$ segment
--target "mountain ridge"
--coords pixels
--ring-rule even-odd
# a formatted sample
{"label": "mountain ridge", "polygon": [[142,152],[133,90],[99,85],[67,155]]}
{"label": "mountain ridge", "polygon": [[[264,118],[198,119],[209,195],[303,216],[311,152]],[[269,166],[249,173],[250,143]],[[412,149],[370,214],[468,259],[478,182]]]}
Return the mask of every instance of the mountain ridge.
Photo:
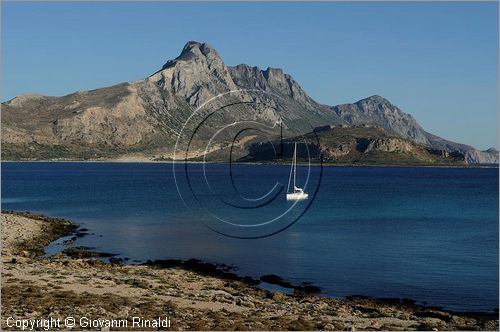
{"label": "mountain ridge", "polygon": [[[27,159],[41,151],[55,149],[54,153],[46,156],[38,154],[38,158],[57,158],[60,152],[64,158],[115,158],[132,153],[142,153],[147,156],[172,154],[169,148],[175,141],[185,122],[195,109],[207,101],[221,95],[216,101],[221,105],[245,101],[231,112],[222,116],[221,121],[234,121],[256,111],[249,101],[264,105],[264,110],[256,116],[261,120],[272,124],[282,120],[286,132],[291,136],[311,132],[314,127],[325,125],[356,126],[366,124],[379,126],[390,133],[430,148],[449,152],[460,151],[468,163],[498,163],[498,151],[479,151],[470,146],[449,141],[427,132],[421,127],[413,116],[404,112],[385,98],[375,95],[360,100],[354,103],[332,106],[321,104],[312,99],[291,76],[278,68],[261,69],[244,64],[227,67],[215,49],[206,43],[190,41],[184,47],[178,57],[168,61],[157,71],[143,79],[87,91],[81,91],[60,97],[51,97],[38,95],[18,96],[2,104],[2,159],[16,158]],[[249,90],[264,91],[266,95],[255,97]],[[241,91],[235,94],[229,91]]]}

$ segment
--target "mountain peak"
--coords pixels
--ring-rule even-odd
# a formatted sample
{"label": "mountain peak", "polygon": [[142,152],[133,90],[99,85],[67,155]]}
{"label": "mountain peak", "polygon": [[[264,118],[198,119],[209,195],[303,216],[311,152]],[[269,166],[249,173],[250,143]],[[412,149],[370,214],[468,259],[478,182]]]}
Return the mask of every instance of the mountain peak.
{"label": "mountain peak", "polygon": [[203,42],[192,41],[188,41],[183,48],[179,56],[173,60],[169,60],[161,69],[165,69],[170,67],[176,63],[182,61],[186,62],[195,61],[198,59],[205,58],[210,62],[216,61],[221,63],[223,61],[216,50],[207,43]]}
{"label": "mountain peak", "polygon": [[421,127],[411,115],[404,112],[385,98],[378,95],[372,95],[372,96],[362,99],[352,104],[345,104],[332,107],[334,112],[340,117],[352,125],[372,124],[383,128],[390,133],[413,141],[419,144],[426,145],[430,145],[429,140]]}
{"label": "mountain peak", "polygon": [[383,97],[379,95],[373,95],[371,96],[360,100],[357,102],[370,101],[376,103],[380,103],[393,105],[392,104],[390,101]]}
{"label": "mountain peak", "polygon": [[200,53],[205,56],[207,56],[212,53],[213,54],[214,52],[217,56],[218,55],[214,48],[209,45],[208,43],[203,42],[192,41],[188,41],[184,47],[182,51],[180,56],[182,56],[185,54],[200,54]]}
{"label": "mountain peak", "polygon": [[17,96],[6,102],[6,104],[13,106],[20,106],[24,104],[24,103],[28,101],[39,100],[46,98],[46,97],[36,93],[29,93],[23,95]]}

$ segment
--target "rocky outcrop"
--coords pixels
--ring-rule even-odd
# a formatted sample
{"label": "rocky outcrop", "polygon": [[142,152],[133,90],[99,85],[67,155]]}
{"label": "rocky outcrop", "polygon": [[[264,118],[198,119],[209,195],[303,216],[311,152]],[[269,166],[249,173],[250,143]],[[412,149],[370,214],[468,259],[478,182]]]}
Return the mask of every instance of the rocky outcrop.
{"label": "rocky outcrop", "polygon": [[[272,127],[279,121],[289,136],[312,132],[314,127],[324,125],[352,126],[363,125],[380,127],[396,137],[407,139],[431,149],[464,154],[468,163],[498,163],[498,151],[479,151],[469,146],[448,141],[424,131],[414,118],[380,96],[373,96],[354,103],[335,106],[324,105],[314,102],[291,76],[276,68],[261,69],[243,64],[234,67],[226,66],[216,50],[207,44],[191,41],[186,44],[178,57],[165,63],[162,68],[145,79],[94,90],[77,92],[63,97],[49,97],[38,95],[20,96],[2,104],[2,158],[11,160],[30,159],[110,159],[131,155],[146,159],[167,158],[172,157],[172,148],[185,122],[192,113],[208,101],[214,107],[234,104],[230,111],[219,115],[215,127],[252,117]],[[199,143],[210,138],[211,133],[200,130]],[[229,137],[220,137],[220,146],[224,146]],[[344,147],[333,154],[343,154],[350,149]]]}
{"label": "rocky outcrop", "polygon": [[465,160],[469,163],[473,164],[477,163],[482,164],[498,164],[499,162],[499,153],[496,149],[492,148],[489,149],[484,151],[480,151],[475,149],[470,149],[466,151],[465,156]]}
{"label": "rocky outcrop", "polygon": [[257,89],[277,94],[291,98],[295,101],[309,107],[320,108],[324,108],[324,106],[320,105],[313,100],[305,93],[297,82],[288,74],[284,73],[282,69],[272,68],[269,67],[265,70],[261,70],[257,67],[251,67],[244,64],[233,67],[229,67],[231,75],[239,87],[244,87],[248,89]]}
{"label": "rocky outcrop", "polygon": [[[320,157],[323,162],[338,164],[382,165],[433,165],[442,166],[449,165],[456,166],[465,165],[465,158],[463,154],[446,152],[441,150],[434,150],[418,144],[408,139],[397,137],[389,133],[383,128],[371,126],[328,126],[316,127],[314,132],[283,140],[283,155],[276,154],[280,142],[270,142],[263,144],[252,144],[249,148],[249,154],[240,160],[255,162],[289,160],[293,154],[295,142],[300,142],[297,146],[298,155],[303,157],[310,156],[311,162],[320,162]],[[309,161],[305,159],[298,159],[304,162]]]}
{"label": "rocky outcrop", "polygon": [[363,153],[375,152],[379,151],[386,152],[411,153],[415,148],[415,144],[409,141],[400,138],[392,137],[385,137],[383,138],[378,138],[370,141],[368,145],[364,150]]}

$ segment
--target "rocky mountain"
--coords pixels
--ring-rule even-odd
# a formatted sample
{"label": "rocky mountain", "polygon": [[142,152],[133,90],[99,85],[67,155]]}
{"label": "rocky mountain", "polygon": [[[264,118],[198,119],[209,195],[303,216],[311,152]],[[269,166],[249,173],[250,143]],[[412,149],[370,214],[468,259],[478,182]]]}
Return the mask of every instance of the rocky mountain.
{"label": "rocky mountain", "polygon": [[345,121],[351,125],[356,125],[369,124],[379,126],[396,135],[412,140],[417,143],[429,146],[429,142],[422,127],[417,122],[414,117],[403,112],[384,98],[379,96],[373,96],[351,104],[344,104],[332,107],[333,112]]}
{"label": "rocky mountain", "polygon": [[[179,137],[189,132],[194,134],[181,140],[181,144],[190,148],[189,158],[225,149],[241,128],[234,124],[245,121],[253,121],[262,124],[259,135],[253,133],[246,138],[240,137],[240,149],[242,153],[256,140],[266,138],[272,140],[277,124],[282,125],[285,136],[290,137],[312,132],[315,127],[327,125],[348,126],[367,124],[383,128],[388,134],[408,140],[430,149],[462,153],[467,163],[498,163],[498,150],[479,151],[469,146],[450,142],[426,132],[411,115],[405,113],[380,96],[373,96],[354,103],[335,106],[322,105],[310,98],[294,79],[280,69],[268,68],[264,70],[246,65],[226,66],[217,52],[206,43],[188,42],[178,57],[165,63],[160,70],[141,80],[88,91],[82,91],[61,97],[51,97],[36,95],[20,96],[2,104],[2,158],[6,160],[83,159],[168,159],[173,157],[173,147]],[[226,128],[225,133],[214,138],[214,130]],[[210,151],[205,147],[207,140],[214,140]]]}
{"label": "rocky mountain", "polygon": [[351,104],[344,104],[332,107],[332,110],[342,119],[352,125],[368,124],[382,127],[388,132],[397,136],[411,140],[416,143],[435,150],[440,150],[450,153],[456,152],[464,155],[466,162],[470,164],[498,164],[498,151],[494,149],[489,149],[485,151],[480,151],[470,146],[446,140],[435,135],[428,133],[420,126],[412,115],[405,113],[386,99],[379,96],[373,96]]}

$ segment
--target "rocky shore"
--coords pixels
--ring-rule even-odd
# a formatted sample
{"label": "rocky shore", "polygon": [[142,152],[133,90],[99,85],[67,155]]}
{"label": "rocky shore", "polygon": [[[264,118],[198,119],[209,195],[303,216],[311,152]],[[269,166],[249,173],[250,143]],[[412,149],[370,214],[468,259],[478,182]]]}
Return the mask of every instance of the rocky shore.
{"label": "rocky shore", "polygon": [[[110,264],[100,260],[87,248],[72,249],[52,257],[42,257],[46,245],[62,236],[83,233],[68,220],[51,218],[24,213],[3,212],[1,216],[2,236],[2,329],[16,329],[7,325],[8,317],[16,319],[64,318],[70,316],[75,318],[76,324],[73,329],[106,330],[106,326],[84,327],[80,325],[80,318],[132,320],[135,315],[145,319],[170,318],[172,330],[410,330],[498,330],[498,314],[480,313],[457,313],[416,305],[409,299],[372,299],[360,296],[353,296],[346,299],[325,298],[310,293],[319,290],[311,285],[290,285],[277,276],[265,276],[263,281],[294,288],[293,294],[271,292],[257,287],[259,280],[236,276],[227,266],[217,266],[193,260],[185,261],[170,260],[150,262],[143,265],[122,265],[120,260],[109,255]],[[119,330],[134,329],[130,323],[126,328],[115,328]],[[68,329],[63,323],[60,329]],[[148,327],[135,328],[143,331]]]}

